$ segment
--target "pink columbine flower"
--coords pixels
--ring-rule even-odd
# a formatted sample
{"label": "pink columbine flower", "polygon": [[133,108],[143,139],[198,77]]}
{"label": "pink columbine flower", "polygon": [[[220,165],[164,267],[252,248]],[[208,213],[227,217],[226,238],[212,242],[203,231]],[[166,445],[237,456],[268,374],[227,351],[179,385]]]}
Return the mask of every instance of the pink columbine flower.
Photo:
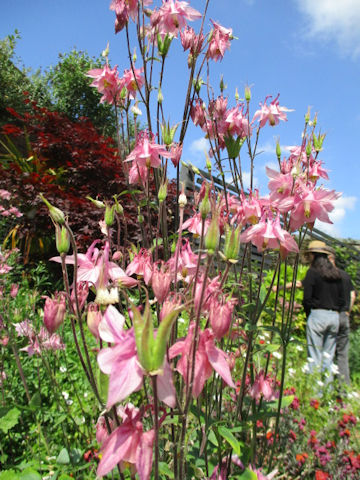
{"label": "pink columbine flower", "polygon": [[230,48],[230,41],[232,38],[232,28],[228,29],[215,22],[212,19],[211,21],[214,27],[210,35],[209,46],[208,45],[207,57],[212,59],[216,61],[220,60],[224,57],[226,50]]}
{"label": "pink columbine flower", "polygon": [[232,316],[234,308],[237,302],[237,299],[224,299],[224,298],[219,301],[217,297],[213,296],[210,300],[209,313],[209,319],[212,331],[214,332],[216,339],[221,339],[228,333],[231,323]]}
{"label": "pink columbine flower", "polygon": [[87,73],[88,77],[94,78],[93,83],[92,81],[91,86],[96,88],[103,95],[99,102],[104,103],[114,104],[118,103],[118,97],[121,91],[119,75],[117,71],[117,65],[112,70],[107,64],[102,68],[89,70]]}
{"label": "pink columbine flower", "polygon": [[[139,0],[112,0],[110,6],[110,10],[115,11],[116,16],[115,29],[115,33],[117,33],[125,27],[128,22],[130,17],[135,21],[138,15]],[[152,2],[152,0],[143,0],[142,2],[144,6],[150,5]]]}
{"label": "pink columbine flower", "polygon": [[126,269],[126,274],[130,276],[136,274],[144,277],[144,282],[148,285],[151,279],[153,271],[152,260],[152,256],[150,251],[143,248],[138,252],[140,253],[135,254],[133,260],[129,264]]}
{"label": "pink columbine flower", "polygon": [[[132,393],[141,389],[144,374],[138,360],[134,333],[133,328],[124,331],[123,326],[125,322],[125,318],[111,305],[109,305],[99,325],[99,330],[100,338],[104,341],[115,345],[112,347],[106,348],[101,350],[98,355],[98,362],[101,370],[106,374],[110,375],[107,404],[108,409],[116,403],[124,400]],[[166,359],[163,366],[163,374],[157,375],[157,382],[159,399],[174,409],[176,403],[175,398],[175,391],[172,380],[172,375],[170,367]]]}
{"label": "pink columbine flower", "polygon": [[13,299],[14,298],[17,296],[19,289],[19,285],[17,284],[12,284],[11,287],[10,291],[10,295]]}
{"label": "pink columbine flower", "polygon": [[134,162],[131,167],[129,171],[129,183],[132,184],[140,184],[145,185],[148,178],[149,170],[146,166],[139,166],[138,164]]}
{"label": "pink columbine flower", "polygon": [[159,10],[158,25],[160,34],[170,34],[174,36],[177,36],[179,30],[186,26],[186,20],[193,21],[202,17],[201,13],[189,6],[188,2],[175,0],[170,0],[164,1]]}
{"label": "pink columbine flower", "polygon": [[267,99],[272,97],[266,97],[264,104],[260,104],[260,109],[256,111],[253,118],[253,122],[258,119],[259,121],[259,126],[262,128],[268,121],[270,126],[274,126],[279,124],[280,120],[287,121],[287,117],[285,112],[293,111],[285,107],[280,107],[278,99],[279,93],[276,98],[267,106]]}
{"label": "pink columbine flower", "polygon": [[[202,231],[202,221],[201,214],[197,213],[184,222],[182,226],[183,230],[188,230],[189,232],[200,236]],[[210,219],[209,218],[205,220],[204,231],[204,235],[206,234],[210,223]]]}
{"label": "pink columbine flower", "polygon": [[[95,286],[96,288],[108,286],[110,282],[117,283],[119,282],[126,287],[134,287],[137,283],[135,280],[127,276],[126,274],[116,263],[109,261],[109,244],[106,240],[103,251],[95,247],[99,240],[95,240],[90,246],[85,255],[80,253],[77,256],[78,262],[77,282],[85,282]],[[65,262],[68,264],[74,264],[74,257],[73,255],[67,256]],[[54,257],[49,260],[61,263],[61,257]]]}
{"label": "pink columbine flower", "polygon": [[229,110],[226,115],[225,121],[227,125],[227,133],[232,136],[236,135],[242,138],[251,135],[251,128],[246,117],[243,113],[243,110],[236,106]]}
{"label": "pink columbine flower", "polygon": [[151,167],[158,168],[161,164],[160,155],[166,158],[170,158],[170,153],[166,150],[165,145],[159,145],[155,143],[153,139],[148,133],[144,131],[138,136],[136,145],[132,152],[128,156],[125,161],[132,161],[136,163],[139,167],[145,167],[149,168]]}
{"label": "pink columbine flower", "polygon": [[8,191],[4,189],[0,189],[0,198],[6,200],[10,200],[11,198],[11,193]]}
{"label": "pink columbine flower", "polygon": [[99,338],[99,325],[102,319],[102,316],[99,307],[96,303],[91,303],[88,305],[87,316],[87,324],[90,331],[94,337],[98,340]]}
{"label": "pink columbine flower", "polygon": [[64,320],[66,309],[66,297],[64,292],[56,292],[53,298],[45,296],[44,315],[44,324],[48,332],[52,335],[60,326]]}
{"label": "pink columbine flower", "polygon": [[[214,335],[209,328],[199,332],[199,339],[195,359],[195,368],[194,373],[193,388],[192,393],[196,399],[202,391],[205,383],[215,370],[231,388],[236,388],[232,380],[228,360],[228,356],[221,350],[216,347],[214,341]],[[176,368],[183,377],[187,386],[189,386],[192,366],[192,346],[194,339],[194,330],[195,326],[193,322],[189,328],[188,336],[183,340],[177,341],[169,350],[169,358],[171,359],[181,354],[181,357]]]}
{"label": "pink columbine flower", "polygon": [[154,266],[152,270],[151,285],[157,300],[159,304],[162,304],[165,300],[170,290],[170,288],[173,277],[170,271],[169,272],[169,267],[162,262],[157,262]]}
{"label": "pink columbine flower", "polygon": [[206,123],[206,107],[204,103],[201,99],[196,99],[194,103],[192,105],[190,110],[190,114],[193,122],[195,126],[199,125],[202,129]]}
{"label": "pink columbine flower", "polygon": [[121,90],[124,86],[127,90],[130,99],[135,99],[137,91],[142,88],[145,82],[143,74],[143,68],[138,69],[134,69],[134,73],[132,69],[125,70],[123,76],[120,80]]}
{"label": "pink columbine flower", "polygon": [[180,35],[181,43],[185,51],[190,49],[191,55],[196,55],[200,53],[204,40],[204,35],[199,36],[196,34],[193,28],[187,26],[184,30],[180,31]]}
{"label": "pink columbine flower", "polygon": [[173,143],[170,150],[170,157],[174,167],[177,167],[179,164],[182,154],[183,147],[182,145],[177,143]]}
{"label": "pink columbine flower", "polygon": [[282,254],[283,258],[291,251],[298,252],[299,250],[298,246],[294,238],[285,230],[281,228],[279,214],[274,219],[271,214],[264,213],[259,223],[250,227],[242,233],[241,238],[240,236],[242,242],[246,243],[250,241],[256,246],[259,252],[261,252],[269,248],[272,249],[277,249],[279,248]]}
{"label": "pink columbine flower", "polygon": [[267,377],[266,378],[263,370],[257,374],[254,382],[252,386],[249,391],[249,395],[257,401],[259,400],[261,395],[263,396],[265,400],[269,401],[275,398],[274,391],[271,384],[271,380]]}
{"label": "pink columbine flower", "polygon": [[142,421],[143,412],[128,403],[123,409],[119,409],[119,413],[122,420],[121,425],[114,430],[106,439],[101,447],[102,455],[97,471],[97,476],[101,477],[107,474],[119,463],[129,463],[132,467],[133,473],[137,472],[139,476],[140,480],[149,480],[151,472],[152,466],[154,435],[154,429],[144,432]]}
{"label": "pink columbine flower", "polygon": [[305,223],[309,224],[313,224],[316,219],[328,223],[332,223],[329,217],[328,213],[334,209],[334,203],[342,194],[334,191],[335,190],[330,191],[322,188],[315,190],[314,188],[310,188],[303,186],[301,192],[295,195],[294,203],[295,207],[291,214],[290,226],[292,230],[295,230]]}

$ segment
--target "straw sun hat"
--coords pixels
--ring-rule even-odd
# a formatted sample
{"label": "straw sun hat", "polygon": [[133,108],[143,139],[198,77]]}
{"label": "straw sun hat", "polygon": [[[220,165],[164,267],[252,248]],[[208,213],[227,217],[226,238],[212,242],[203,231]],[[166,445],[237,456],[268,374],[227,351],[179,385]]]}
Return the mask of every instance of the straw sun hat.
{"label": "straw sun hat", "polygon": [[322,241],[316,240],[314,240],[309,243],[305,253],[316,253],[333,254],[335,253],[333,248],[326,245],[326,243]]}

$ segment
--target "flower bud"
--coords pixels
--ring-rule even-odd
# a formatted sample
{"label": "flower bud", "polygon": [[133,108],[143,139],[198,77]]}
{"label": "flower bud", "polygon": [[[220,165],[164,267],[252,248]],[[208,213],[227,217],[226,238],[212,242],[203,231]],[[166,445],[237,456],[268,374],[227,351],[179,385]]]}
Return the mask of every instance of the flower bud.
{"label": "flower bud", "polygon": [[107,58],[109,54],[109,42],[108,42],[106,47],[107,48],[103,50],[102,55],[103,57]]}
{"label": "flower bud", "polygon": [[65,216],[63,212],[59,209],[50,204],[50,202],[40,193],[39,195],[42,200],[48,208],[49,210],[49,214],[52,219],[54,223],[58,223],[59,225],[63,225],[65,222]]}
{"label": "flower bud", "polygon": [[87,324],[89,329],[93,336],[97,339],[99,339],[99,333],[98,329],[102,316],[98,305],[94,303],[90,303],[88,307],[87,316]]}
{"label": "flower bud", "polygon": [[310,141],[309,141],[306,146],[306,154],[308,158],[311,156],[312,150],[312,146]]}
{"label": "flower bud", "polygon": [[187,199],[185,194],[183,193],[182,192],[179,196],[178,203],[180,207],[180,208],[184,208],[185,207],[187,203]]}
{"label": "flower bud", "polygon": [[162,39],[160,34],[157,34],[157,41],[158,51],[161,57],[162,56],[164,59],[167,55],[172,41],[172,36],[171,36],[168,34],[165,35],[164,39]]}
{"label": "flower bud", "polygon": [[173,142],[175,133],[177,129],[178,125],[177,125],[170,127],[169,122],[167,124],[165,123],[161,124],[161,131],[163,139],[164,144],[168,146],[170,146]]}
{"label": "flower bud", "polygon": [[223,75],[221,75],[220,84],[220,90],[222,94],[223,92],[227,87],[226,83],[225,85],[223,79]]}
{"label": "flower bud", "polygon": [[276,146],[276,154],[278,159],[280,160],[281,156],[281,149],[279,141],[277,139]]}
{"label": "flower bud", "polygon": [[238,91],[238,90],[236,87],[235,94],[235,98],[236,102],[238,102],[240,98]]}
{"label": "flower bud", "polygon": [[91,198],[93,197],[87,196],[86,195],[86,199],[87,199],[93,203],[97,208],[105,208],[105,203],[96,199]]}
{"label": "flower bud", "polygon": [[246,86],[245,89],[245,98],[246,102],[250,102],[251,98],[251,91],[249,86]]}
{"label": "flower bud", "polygon": [[114,203],[111,207],[108,205],[106,205],[105,214],[104,220],[107,227],[111,227],[114,223],[115,213],[115,205]]}
{"label": "flower bud", "polygon": [[160,86],[158,90],[158,95],[157,100],[160,105],[162,104],[163,100],[163,96]]}
{"label": "flower bud", "polygon": [[158,195],[159,203],[163,203],[165,200],[167,196],[167,179],[165,182],[161,184],[159,188]]}
{"label": "flower bud", "polygon": [[123,216],[124,214],[124,210],[122,206],[118,201],[116,197],[115,200],[115,211],[118,215]]}
{"label": "flower bud", "polygon": [[204,82],[203,81],[201,78],[198,78],[196,81],[194,78],[193,83],[194,89],[197,94],[201,93],[200,92],[201,87]]}
{"label": "flower bud", "polygon": [[205,195],[199,206],[199,211],[203,220],[205,220],[211,209],[211,205],[209,199],[209,187],[207,187],[206,190]]}
{"label": "flower bud", "polygon": [[226,260],[232,263],[236,263],[237,261],[240,248],[240,238],[241,228],[240,224],[236,229],[232,228],[228,225],[226,225],[225,230],[225,240],[224,251],[223,255]]}
{"label": "flower bud", "polygon": [[56,331],[63,322],[65,317],[66,307],[65,294],[62,292],[55,294],[54,298],[46,297],[44,308],[44,324],[46,328],[51,335]]}
{"label": "flower bud", "polygon": [[67,254],[70,248],[70,236],[68,231],[65,226],[61,226],[57,224],[55,224],[55,233],[56,247],[59,254]]}
{"label": "flower bud", "polygon": [[213,255],[217,249],[219,244],[220,236],[220,232],[218,218],[218,216],[219,215],[215,214],[212,219],[208,228],[207,232],[205,236],[204,243],[205,249],[207,250],[209,255]]}
{"label": "flower bud", "polygon": [[137,58],[136,49],[137,48],[134,48],[133,57],[133,63],[136,63]]}
{"label": "flower bud", "polygon": [[305,124],[308,124],[310,120],[310,107],[308,107],[307,113],[305,115]]}

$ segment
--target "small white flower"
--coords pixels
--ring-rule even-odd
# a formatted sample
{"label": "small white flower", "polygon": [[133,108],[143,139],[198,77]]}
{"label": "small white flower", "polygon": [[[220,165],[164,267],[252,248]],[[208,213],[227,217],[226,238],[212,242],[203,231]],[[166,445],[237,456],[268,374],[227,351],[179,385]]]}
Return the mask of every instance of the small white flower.
{"label": "small white flower", "polygon": [[305,364],[302,368],[302,372],[305,373],[309,373],[310,371],[309,365],[307,364]]}
{"label": "small white flower", "polygon": [[318,380],[317,383],[320,387],[323,387],[324,386],[324,382],[323,382],[320,380]]}
{"label": "small white flower", "polygon": [[325,352],[323,352],[323,357],[327,359],[330,359],[331,357],[329,353]]}
{"label": "small white flower", "polygon": [[259,335],[259,337],[258,338],[262,340],[265,340],[267,338],[263,335]]}
{"label": "small white flower", "polygon": [[301,352],[302,350],[303,352],[303,347],[299,345],[298,346],[297,344],[296,349]]}
{"label": "small white flower", "polygon": [[314,359],[310,357],[308,357],[307,360],[308,363],[314,363]]}
{"label": "small white flower", "polygon": [[339,375],[339,369],[337,365],[333,363],[332,363],[330,367],[333,374],[337,375],[338,373]]}
{"label": "small white flower", "polygon": [[69,393],[65,391],[63,391],[62,394],[65,400],[67,400],[69,397]]}
{"label": "small white flower", "polygon": [[67,370],[68,369],[64,366],[60,366],[59,370],[60,370],[61,373],[65,373]]}
{"label": "small white flower", "polygon": [[86,391],[84,394],[84,398],[87,398],[88,397],[88,393]]}
{"label": "small white flower", "polygon": [[280,352],[276,351],[274,353],[273,351],[273,356],[278,359],[281,359],[282,358],[282,354]]}
{"label": "small white flower", "polygon": [[67,405],[72,405],[73,404],[73,400],[69,399],[66,400]]}
{"label": "small white flower", "polygon": [[296,370],[292,368],[289,368],[288,371],[289,375],[292,376],[296,373]]}

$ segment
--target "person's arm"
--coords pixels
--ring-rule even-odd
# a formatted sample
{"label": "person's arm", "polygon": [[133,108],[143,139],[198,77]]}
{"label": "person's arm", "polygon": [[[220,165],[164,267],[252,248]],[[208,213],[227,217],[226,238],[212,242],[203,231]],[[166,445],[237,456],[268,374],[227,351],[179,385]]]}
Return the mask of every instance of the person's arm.
{"label": "person's arm", "polygon": [[302,282],[303,290],[304,288],[303,304],[306,315],[307,317],[310,313],[310,311],[313,305],[313,292],[314,280],[314,276],[313,272],[309,269],[303,281]]}
{"label": "person's arm", "polygon": [[350,302],[349,313],[351,312],[355,302],[356,298],[356,292],[355,290],[351,290],[350,295]]}

